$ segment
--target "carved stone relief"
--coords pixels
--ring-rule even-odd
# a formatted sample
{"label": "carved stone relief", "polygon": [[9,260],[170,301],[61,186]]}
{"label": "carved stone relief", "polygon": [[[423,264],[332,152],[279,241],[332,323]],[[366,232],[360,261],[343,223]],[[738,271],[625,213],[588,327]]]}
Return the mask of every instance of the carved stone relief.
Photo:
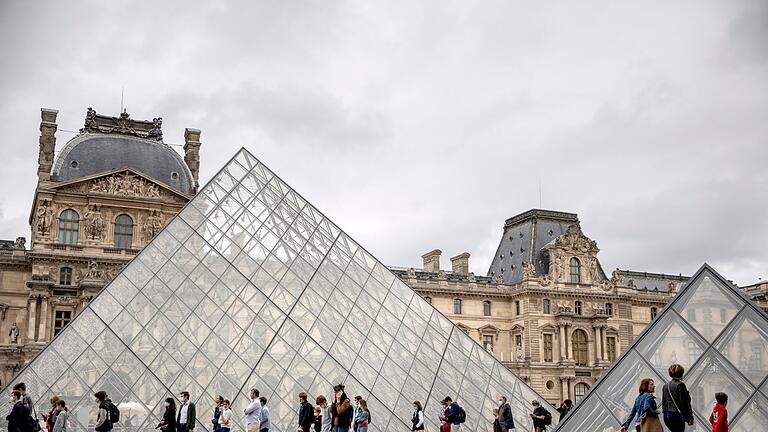
{"label": "carved stone relief", "polygon": [[104,221],[100,209],[100,205],[96,204],[91,204],[87,209],[84,216],[84,231],[87,239],[92,240],[101,240],[104,229]]}
{"label": "carved stone relief", "polygon": [[45,237],[51,233],[54,219],[54,212],[50,200],[43,199],[39,201],[35,214],[35,227],[38,235]]}
{"label": "carved stone relief", "polygon": [[160,198],[160,191],[158,186],[138,176],[128,173],[118,173],[106,177],[95,180],[91,183],[90,191],[115,195],[128,196],[135,196],[155,198]]}

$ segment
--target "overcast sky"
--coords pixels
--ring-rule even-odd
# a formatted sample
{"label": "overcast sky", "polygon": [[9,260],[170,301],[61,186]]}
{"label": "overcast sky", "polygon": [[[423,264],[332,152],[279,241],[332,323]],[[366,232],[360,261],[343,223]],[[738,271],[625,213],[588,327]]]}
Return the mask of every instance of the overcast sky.
{"label": "overcast sky", "polygon": [[422,253],[440,247],[446,269],[452,256],[468,250],[472,272],[485,275],[499,241],[505,218],[537,207],[578,213],[585,233],[598,242],[603,268],[691,274],[705,261],[740,285],[768,278],[768,2],[759,0],[617,2],[423,1],[205,2],[4,1],[0,2],[0,152],[5,160],[0,175],[0,238],[29,237],[28,217],[35,187],[40,107],[59,109],[58,150],[82,127],[87,106],[109,116],[119,113],[121,87],[125,87],[125,106],[134,119],[162,117],[165,142],[182,143],[185,126],[202,129],[201,185],[242,146],[247,148],[384,263],[395,266],[420,266]]}

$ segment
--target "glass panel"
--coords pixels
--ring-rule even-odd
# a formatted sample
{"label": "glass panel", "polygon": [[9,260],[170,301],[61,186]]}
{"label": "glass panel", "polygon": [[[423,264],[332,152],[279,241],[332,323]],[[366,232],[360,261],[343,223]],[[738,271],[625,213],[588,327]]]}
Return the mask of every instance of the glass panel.
{"label": "glass panel", "polygon": [[715,402],[714,396],[716,392],[725,392],[728,396],[728,412],[736,413],[749,398],[754,390],[753,386],[732,366],[713,349],[705,353],[694,369],[689,372],[685,381],[690,384],[693,410],[699,414],[701,418],[708,419]]}
{"label": "glass panel", "polygon": [[636,348],[639,353],[653,365],[659,375],[663,377],[667,377],[667,370],[669,366],[676,363],[681,365],[688,371],[707,348],[708,343],[682,319],[675,312],[670,312],[661,317],[639,342]]}
{"label": "glass panel", "polygon": [[756,386],[760,384],[768,373],[768,326],[764,318],[752,309],[745,309],[721,336],[715,345],[719,352],[725,356],[730,362]]}
{"label": "glass panel", "polygon": [[641,379],[650,378],[654,380],[659,390],[664,381],[646,364],[633,349],[610,372],[607,376],[602,379],[601,384],[595,390],[605,404],[613,413],[616,418],[626,419],[636,398]]}
{"label": "glass panel", "polygon": [[600,401],[597,397],[592,397],[583,401],[578,410],[574,410],[565,426],[564,431],[580,431],[609,432],[616,432],[622,425]]}
{"label": "glass panel", "polygon": [[768,398],[758,393],[746,405],[736,418],[732,419],[728,429],[733,432],[750,432],[762,430],[768,425]]}
{"label": "glass panel", "polygon": [[739,298],[720,282],[706,274],[691,282],[691,286],[686,287],[683,296],[675,302],[674,309],[709,342],[714,341],[720,333],[737,314],[744,304],[743,300]]}

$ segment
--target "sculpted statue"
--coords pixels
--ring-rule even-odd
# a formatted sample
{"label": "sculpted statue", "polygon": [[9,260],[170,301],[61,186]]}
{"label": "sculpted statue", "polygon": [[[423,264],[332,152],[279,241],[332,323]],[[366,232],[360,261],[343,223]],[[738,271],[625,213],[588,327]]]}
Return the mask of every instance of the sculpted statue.
{"label": "sculpted statue", "polygon": [[11,328],[9,333],[10,341],[11,344],[18,344],[18,339],[20,332],[18,327],[16,323],[14,322]]}
{"label": "sculpted statue", "polygon": [[131,174],[122,173],[118,174],[114,174],[108,177],[99,179],[94,181],[90,190],[93,192],[98,192],[116,195],[129,196],[139,196],[143,197],[156,198],[160,197],[160,192],[158,187],[142,178]]}
{"label": "sculpted statue", "polygon": [[516,360],[520,362],[524,361],[524,354],[523,349],[521,344],[517,344],[516,349],[515,356]]}
{"label": "sculpted statue", "polygon": [[45,236],[49,234],[52,228],[53,222],[53,210],[50,205],[50,200],[41,200],[38,205],[36,212],[36,229],[38,234]]}
{"label": "sculpted statue", "polygon": [[103,279],[104,273],[98,269],[98,264],[95,260],[91,260],[88,265],[88,269],[86,275],[85,273],[84,279],[94,280],[98,280]]}
{"label": "sculpted statue", "polygon": [[24,237],[17,237],[15,241],[14,247],[18,249],[25,249],[26,238]]}
{"label": "sculpted statue", "polygon": [[523,268],[523,278],[526,279],[530,279],[534,277],[535,275],[535,265],[532,263],[527,263]]}
{"label": "sculpted statue", "polygon": [[101,239],[103,231],[104,223],[99,208],[97,204],[94,204],[89,207],[84,216],[85,225],[84,230],[87,238],[92,240]]}
{"label": "sculpted statue", "polygon": [[612,273],[611,280],[612,283],[617,286],[623,286],[624,282],[624,277],[620,274],[619,274],[618,270],[614,270]]}
{"label": "sculpted statue", "polygon": [[598,280],[597,262],[595,257],[593,256],[589,258],[588,264],[588,268],[589,282],[593,284],[596,284]]}
{"label": "sculpted statue", "polygon": [[144,237],[144,242],[147,243],[156,235],[157,235],[162,228],[163,224],[158,210],[151,210],[150,214],[147,218],[142,228],[142,232]]}

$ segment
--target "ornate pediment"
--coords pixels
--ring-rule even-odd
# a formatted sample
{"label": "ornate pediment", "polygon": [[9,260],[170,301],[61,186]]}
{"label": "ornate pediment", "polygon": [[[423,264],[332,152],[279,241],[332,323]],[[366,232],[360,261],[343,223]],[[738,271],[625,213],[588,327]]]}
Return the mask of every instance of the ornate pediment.
{"label": "ornate pediment", "polygon": [[150,121],[143,121],[131,119],[128,113],[124,111],[117,117],[108,116],[97,114],[95,110],[89,107],[87,111],[85,120],[84,127],[80,129],[80,133],[91,133],[114,134],[131,135],[150,140],[162,142],[162,117],[155,118]]}
{"label": "ornate pediment", "polygon": [[572,224],[567,229],[566,233],[556,238],[554,245],[556,247],[564,249],[566,252],[570,252],[578,254],[596,254],[600,251],[595,241],[585,236],[582,231],[579,224]]}
{"label": "ornate pediment", "polygon": [[60,183],[53,188],[62,191],[89,194],[109,195],[113,196],[171,200],[182,202],[186,202],[189,197],[153,178],[145,175],[131,168],[125,168]]}

